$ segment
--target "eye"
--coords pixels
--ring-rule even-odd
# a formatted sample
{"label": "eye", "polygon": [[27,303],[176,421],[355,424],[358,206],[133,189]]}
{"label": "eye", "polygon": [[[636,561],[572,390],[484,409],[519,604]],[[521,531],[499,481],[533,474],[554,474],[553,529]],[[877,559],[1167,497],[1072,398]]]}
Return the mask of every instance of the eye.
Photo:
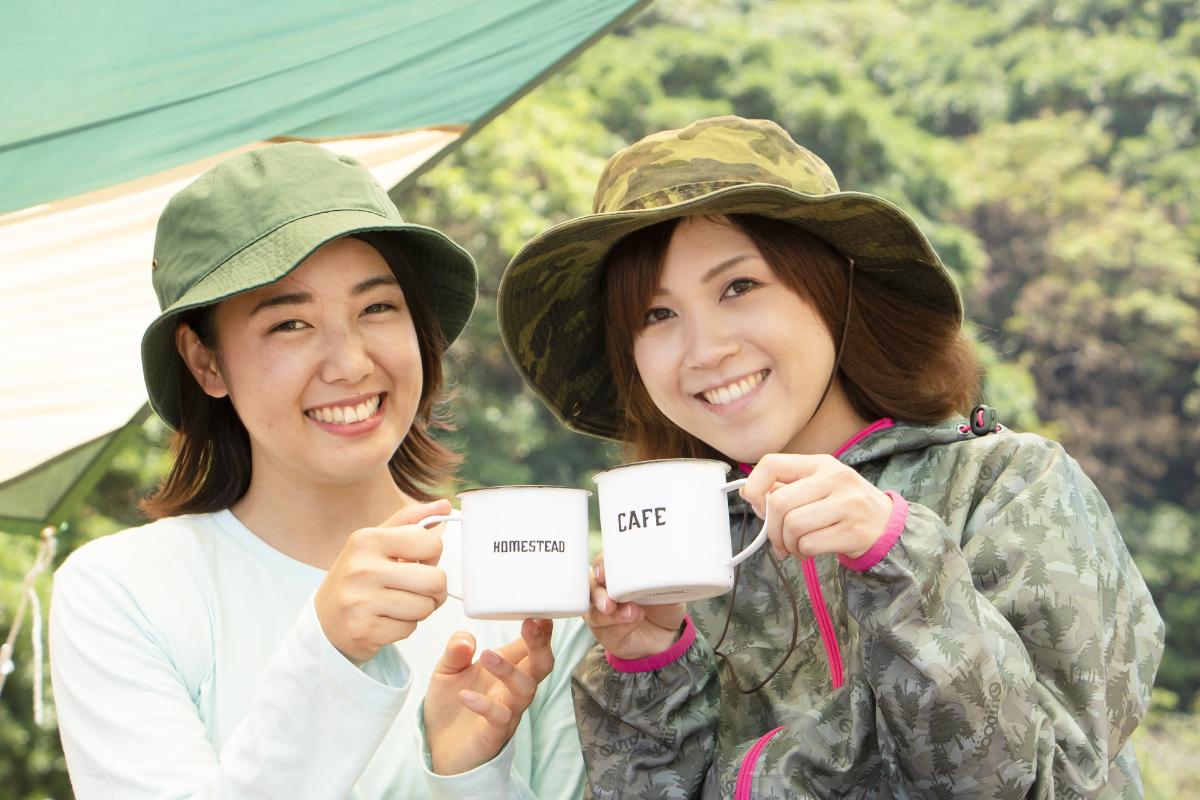
{"label": "eye", "polygon": [[664,321],[676,315],[670,309],[663,307],[654,307],[647,311],[643,322],[647,326],[653,325]]}
{"label": "eye", "polygon": [[364,309],[364,313],[369,314],[376,314],[394,310],[396,309],[395,304],[388,302],[378,302],[371,304]]}
{"label": "eye", "polygon": [[742,296],[761,284],[757,281],[750,278],[736,278],[728,283],[725,288],[723,293],[722,298]]}
{"label": "eye", "polygon": [[310,327],[306,322],[294,319],[290,319],[282,322],[271,328],[269,332],[277,332],[296,331],[306,327]]}

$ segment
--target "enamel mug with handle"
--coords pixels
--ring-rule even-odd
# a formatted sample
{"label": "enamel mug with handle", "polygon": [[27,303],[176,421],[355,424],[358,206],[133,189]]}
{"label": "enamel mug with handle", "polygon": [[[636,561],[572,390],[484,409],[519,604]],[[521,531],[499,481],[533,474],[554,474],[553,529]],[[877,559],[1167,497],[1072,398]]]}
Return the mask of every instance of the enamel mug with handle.
{"label": "enamel mug with handle", "polygon": [[[420,520],[422,527],[442,522],[455,523],[446,530],[460,529],[461,588],[455,586],[448,569],[449,594],[461,600],[467,617],[490,620],[547,619],[580,616],[589,606],[588,490],[549,486],[501,486],[468,490],[457,494],[461,509]],[[453,543],[448,536],[443,557],[452,556]]]}
{"label": "enamel mug with handle", "polygon": [[635,602],[645,605],[685,602],[717,596],[732,589],[735,566],[760,548],[766,540],[765,523],[757,538],[737,556],[732,555],[727,492],[744,485],[745,479],[726,482],[729,467],[720,461],[701,459],[665,459],[628,464],[599,473],[594,479],[598,488],[606,590],[616,602]]}

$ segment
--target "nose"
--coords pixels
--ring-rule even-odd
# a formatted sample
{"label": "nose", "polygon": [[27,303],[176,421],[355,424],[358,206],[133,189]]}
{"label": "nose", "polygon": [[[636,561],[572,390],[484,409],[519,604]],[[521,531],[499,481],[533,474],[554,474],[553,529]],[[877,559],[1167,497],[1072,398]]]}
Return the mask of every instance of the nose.
{"label": "nose", "polygon": [[733,329],[723,323],[719,315],[709,315],[699,316],[693,315],[688,326],[687,366],[697,369],[710,369],[718,366],[726,359],[740,352],[741,344]]}
{"label": "nose", "polygon": [[361,331],[351,325],[329,332],[325,356],[322,363],[321,378],[328,383],[358,384],[374,371],[374,361],[369,351],[368,344]]}

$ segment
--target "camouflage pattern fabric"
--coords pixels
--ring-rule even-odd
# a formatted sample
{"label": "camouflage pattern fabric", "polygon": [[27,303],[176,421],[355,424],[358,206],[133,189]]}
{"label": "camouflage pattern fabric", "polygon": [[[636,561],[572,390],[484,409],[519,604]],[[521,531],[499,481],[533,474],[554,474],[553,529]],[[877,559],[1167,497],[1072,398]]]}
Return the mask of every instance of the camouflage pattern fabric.
{"label": "camouflage pattern fabric", "polygon": [[959,295],[943,264],[915,223],[901,209],[874,195],[841,191],[831,171],[819,157],[797,144],[774,122],[726,116],[698,121],[685,128],[651,135],[614,155],[603,169],[591,214],[556,226],[525,244],[505,270],[499,290],[497,311],[505,348],[526,381],[564,424],[577,431],[619,440],[616,390],[603,348],[602,262],[613,245],[629,233],[668,219],[703,214],[752,214],[787,221],[817,236],[855,262],[857,275],[879,282],[920,302],[962,318]]}
{"label": "camouflage pattern fabric", "polygon": [[[869,436],[841,457],[879,488],[898,491],[911,505],[902,536],[880,563],[858,574],[829,556],[817,558],[824,592],[843,657],[846,683],[835,691],[798,562],[791,558],[779,566],[799,600],[799,645],[780,672],[755,695],[739,695],[728,670],[747,688],[767,676],[784,654],[792,635],[792,610],[765,548],[741,566],[729,635],[721,648],[728,660],[719,666],[711,648],[729,612],[729,595],[694,604],[689,609],[699,635],[682,659],[653,672],[622,674],[611,669],[598,646],[577,666],[572,687],[588,773],[588,796],[598,798],[733,798],[741,760],[763,733],[784,727],[764,748],[751,775],[754,798],[1141,798],[1141,780],[1129,737],[1145,713],[1163,647],[1164,625],[1099,492],[1060,446],[1034,435],[1005,432],[977,439],[949,424],[927,427],[900,425]],[[754,535],[759,521],[742,526],[744,500],[731,501],[735,544]]]}

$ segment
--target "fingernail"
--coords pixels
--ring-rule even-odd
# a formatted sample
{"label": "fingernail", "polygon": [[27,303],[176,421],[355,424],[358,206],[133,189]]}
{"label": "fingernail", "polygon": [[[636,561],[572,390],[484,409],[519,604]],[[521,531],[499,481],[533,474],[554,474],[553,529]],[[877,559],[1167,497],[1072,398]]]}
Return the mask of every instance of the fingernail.
{"label": "fingernail", "polygon": [[465,702],[475,704],[479,702],[479,695],[474,692],[467,690],[463,690],[460,694],[461,699]]}
{"label": "fingernail", "polygon": [[622,609],[620,614],[621,618],[626,620],[630,620],[634,618],[635,614],[635,610],[633,606],[629,605]]}
{"label": "fingernail", "polygon": [[531,627],[530,636],[533,638],[537,638],[543,635],[540,627],[537,622],[531,620],[530,629]]}
{"label": "fingernail", "polygon": [[501,660],[497,653],[490,651],[485,651],[482,658],[489,666],[498,666]]}
{"label": "fingernail", "polygon": [[599,583],[604,583],[604,570],[603,565],[597,565],[595,569],[596,578]]}
{"label": "fingernail", "polygon": [[614,609],[614,604],[611,598],[606,598],[602,603],[601,612],[607,614],[611,614]]}

